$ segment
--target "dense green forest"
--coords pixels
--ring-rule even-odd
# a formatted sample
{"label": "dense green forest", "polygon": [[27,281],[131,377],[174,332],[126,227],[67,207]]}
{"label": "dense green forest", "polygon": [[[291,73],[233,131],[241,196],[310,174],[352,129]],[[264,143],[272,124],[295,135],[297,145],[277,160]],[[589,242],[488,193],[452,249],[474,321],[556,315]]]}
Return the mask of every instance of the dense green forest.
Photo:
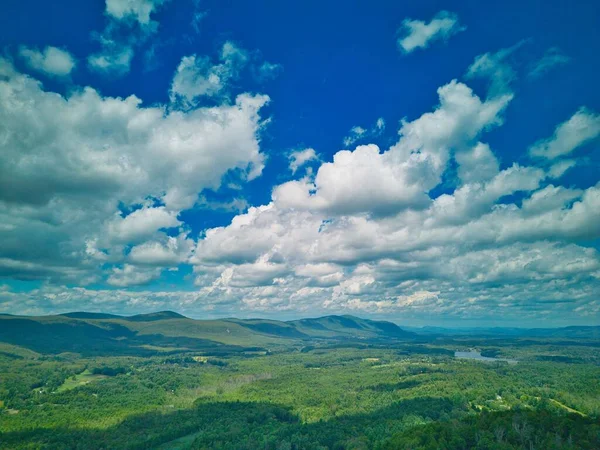
{"label": "dense green forest", "polygon": [[[390,323],[340,316],[285,322],[262,320],[195,321],[172,313],[128,317],[79,313],[41,318],[0,316],[0,449],[466,449],[600,449],[600,343],[594,329],[579,328],[571,337],[567,331],[550,335],[482,336],[409,333]],[[462,351],[497,359],[484,361],[455,358],[455,351]]]}

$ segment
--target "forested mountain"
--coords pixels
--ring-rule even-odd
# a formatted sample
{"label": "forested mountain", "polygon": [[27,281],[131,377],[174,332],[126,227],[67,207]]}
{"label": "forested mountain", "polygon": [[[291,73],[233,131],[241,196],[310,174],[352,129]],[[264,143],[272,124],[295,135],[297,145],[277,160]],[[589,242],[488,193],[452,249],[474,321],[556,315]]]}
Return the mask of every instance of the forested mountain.
{"label": "forested mountain", "polygon": [[267,351],[273,347],[282,346],[314,340],[366,340],[412,338],[414,334],[403,330],[391,322],[374,321],[351,316],[330,316],[286,322],[273,320],[249,319],[194,320],[171,311],[164,311],[155,313],[135,315],[129,317],[98,313],[76,312],[59,315],[35,317],[0,315],[0,341],[24,347],[40,353],[53,353],[72,352],[90,355],[110,354],[131,355],[147,355],[171,351],[202,351],[218,354],[229,352]]}

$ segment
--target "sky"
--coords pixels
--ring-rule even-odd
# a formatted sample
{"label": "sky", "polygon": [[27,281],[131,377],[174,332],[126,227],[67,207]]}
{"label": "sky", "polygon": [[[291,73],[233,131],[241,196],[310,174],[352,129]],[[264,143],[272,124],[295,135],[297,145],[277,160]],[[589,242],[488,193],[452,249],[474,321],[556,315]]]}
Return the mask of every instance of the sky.
{"label": "sky", "polygon": [[0,313],[38,315],[82,310],[129,314],[171,309],[195,318],[248,317],[291,318],[338,314],[387,319],[404,325],[489,326],[600,325],[600,59],[600,3],[593,1],[383,1],[319,2],[172,0],[41,1],[4,0],[0,10]]}

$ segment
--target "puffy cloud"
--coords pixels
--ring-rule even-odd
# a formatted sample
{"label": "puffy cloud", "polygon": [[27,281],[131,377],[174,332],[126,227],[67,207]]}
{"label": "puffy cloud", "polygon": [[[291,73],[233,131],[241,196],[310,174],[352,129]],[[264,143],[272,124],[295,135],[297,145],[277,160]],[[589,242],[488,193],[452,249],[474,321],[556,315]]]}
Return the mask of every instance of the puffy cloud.
{"label": "puffy cloud", "polygon": [[532,64],[528,73],[528,77],[531,79],[539,78],[548,72],[557,67],[565,65],[569,63],[571,59],[567,56],[558,48],[552,47],[545,52],[543,56]]}
{"label": "puffy cloud", "polygon": [[577,161],[573,160],[562,160],[555,163],[550,167],[549,172],[549,176],[552,178],[559,178],[570,169],[577,165]]}
{"label": "puffy cloud", "polygon": [[538,188],[545,175],[541,169],[520,166],[516,164],[501,172],[485,183],[475,182],[466,184],[455,190],[453,194],[444,194],[435,199],[430,208],[430,220],[434,219],[437,225],[448,224],[457,224],[466,223],[477,217],[481,217],[483,214],[491,212],[493,207],[499,199],[522,191],[529,192]]}
{"label": "puffy cloud", "polygon": [[497,159],[491,150],[489,145],[479,142],[473,148],[457,152],[455,158],[458,165],[458,176],[463,183],[467,183],[487,181],[495,176],[499,171],[499,164]]}
{"label": "puffy cloud", "polygon": [[170,228],[177,227],[183,224],[177,218],[177,212],[165,210],[165,207],[145,207],[135,211],[125,217],[118,215],[107,224],[107,228],[108,234],[112,240],[126,243],[139,242],[150,237],[162,228]]}
{"label": "puffy cloud", "polygon": [[333,163],[324,163],[318,170],[314,184],[304,181],[292,181],[279,186],[273,191],[273,199],[278,206],[285,207],[309,209],[319,209],[337,214],[347,214],[365,212],[372,212],[376,214],[386,214],[405,207],[425,205],[428,199],[422,186],[408,182],[403,167],[394,167],[386,155],[381,153],[377,145],[358,146],[355,151],[341,151],[335,154]]}
{"label": "puffy cloud", "polygon": [[221,63],[213,65],[208,57],[193,55],[182,58],[173,78],[170,91],[171,102],[180,106],[185,109],[195,106],[204,97],[212,97],[221,95],[228,86],[229,82],[237,78],[242,67],[246,64],[248,57],[247,53],[231,42],[226,42],[223,46],[220,56]]}
{"label": "puffy cloud", "polygon": [[106,13],[110,16],[118,20],[128,19],[132,19],[145,26],[151,23],[150,17],[157,7],[166,2],[166,0],[106,0]]}
{"label": "puffy cloud", "polygon": [[[404,321],[437,317],[464,319],[498,317],[522,322],[542,318],[591,322],[600,314],[600,255],[589,243],[600,239],[600,184],[584,189],[560,186],[556,180],[578,161],[558,159],[594,137],[595,114],[583,109],[589,126],[559,125],[553,137],[535,144],[552,161],[540,167],[507,162],[503,166],[481,135],[503,123],[503,113],[513,97],[509,89],[510,72],[491,67],[506,64],[507,55],[489,54],[490,67],[482,58],[472,73],[502,80],[483,101],[465,84],[454,80],[438,89],[439,104],[418,118],[402,121],[397,142],[386,150],[372,144],[336,152],[331,160],[317,162],[314,150],[306,149],[289,157],[292,173],[311,160],[317,167],[273,188],[272,202],[237,214],[227,225],[205,230],[193,241],[180,214],[185,208],[213,206],[201,190],[218,188],[231,169],[249,179],[260,174],[264,163],[258,144],[262,124],[259,113],[268,98],[241,94],[234,103],[198,109],[197,100],[208,94],[191,95],[185,108],[143,106],[138,98],[105,98],[89,87],[64,96],[43,90],[38,82],[17,72],[6,60],[0,63],[0,190],[0,274],[23,279],[48,280],[52,282],[27,293],[0,288],[0,311],[38,312],[80,309],[82,300],[92,308],[118,312],[163,309],[230,315],[326,314],[353,311]],[[167,268],[173,270],[183,264],[194,265],[195,292],[130,291],[124,288],[152,282]],[[111,290],[60,287],[56,283],[80,284],[103,281]],[[229,47],[214,68],[236,58],[234,47]],[[213,100],[226,92],[226,86],[213,95]],[[372,129],[383,129],[383,120]]]}
{"label": "puffy cloud", "polygon": [[459,24],[458,16],[453,13],[445,11],[439,11],[432,19],[429,23],[420,20],[404,19],[400,32],[401,36],[398,40],[398,44],[401,50],[405,53],[410,53],[415,50],[421,48],[427,48],[431,42],[438,40],[446,40],[452,36],[467,29]]}
{"label": "puffy cloud", "polygon": [[109,20],[101,33],[94,33],[93,37],[100,43],[101,50],[88,56],[87,60],[89,69],[97,72],[113,76],[122,76],[129,72],[131,63],[135,53],[135,49],[145,42],[158,28],[158,24],[151,20],[151,16],[166,0],[106,0],[106,7],[105,12]]}
{"label": "puffy cloud", "polygon": [[563,208],[570,202],[581,197],[583,191],[579,189],[571,189],[560,186],[549,185],[533,193],[530,197],[523,200],[522,208],[529,214],[542,213]]}
{"label": "puffy cloud", "polygon": [[[259,150],[258,135],[262,127],[259,111],[269,98],[262,96],[239,95],[234,104],[195,109],[187,112],[171,111],[160,105],[145,107],[137,97],[119,98],[104,97],[90,87],[73,91],[67,96],[45,91],[37,80],[20,73],[6,60],[0,60],[0,212],[0,223],[4,224],[0,246],[0,273],[19,278],[36,278],[89,282],[98,278],[100,262],[117,263],[125,258],[126,245],[160,240],[163,228],[182,227],[177,217],[180,211],[193,206],[202,190],[219,188],[223,175],[234,169],[243,179],[258,176],[263,166],[263,156]],[[118,213],[119,204],[134,212],[127,214]]]}
{"label": "puffy cloud", "polygon": [[126,287],[142,285],[146,284],[160,276],[160,269],[156,268],[149,269],[145,268],[140,268],[126,263],[122,268],[116,267],[113,268],[111,273],[107,280],[107,284],[118,287]]}
{"label": "puffy cloud", "polygon": [[351,214],[365,212],[380,215],[387,215],[406,208],[421,208],[427,205],[429,198],[427,193],[439,184],[452,150],[468,149],[484,130],[502,123],[501,113],[511,99],[512,95],[506,95],[482,102],[466,85],[453,81],[438,89],[440,104],[433,112],[424,114],[412,122],[404,121],[400,130],[400,140],[386,152],[381,153],[376,145],[360,146],[353,151],[340,151],[334,155],[333,162],[321,164],[313,183],[308,180],[292,181],[274,188],[273,199],[278,206],[292,208],[317,209],[333,214]]}
{"label": "puffy cloud", "polygon": [[105,289],[93,290],[80,287],[69,288],[64,286],[45,285],[38,289],[34,289],[27,293],[11,291],[7,286],[0,285],[0,310],[8,312],[19,311],[24,314],[43,314],[49,311],[60,313],[81,310],[84,304],[87,311],[98,311],[102,312],[111,311],[115,313],[131,314],[168,309],[174,309],[185,313],[190,303],[196,305],[193,309],[198,310],[197,302],[199,296],[197,292],[178,291],[166,292],[130,290],[126,289]]}
{"label": "puffy cloud", "polygon": [[[480,101],[466,85],[454,81],[439,89],[440,103],[435,110],[401,126],[399,141],[385,152],[372,144],[336,153],[332,162],[323,162],[314,176],[284,183],[274,188],[272,202],[235,217],[230,225],[207,230],[204,238],[199,240],[192,260],[205,301],[217,301],[267,313],[287,311],[336,312],[353,311],[402,318],[412,317],[481,318],[501,314],[503,318],[516,321],[568,317],[572,320],[588,320],[600,311],[595,292],[600,286],[600,256],[586,244],[600,238],[600,185],[581,190],[548,184],[548,176],[554,177],[557,170],[516,164],[502,169],[489,146],[478,140],[485,130],[502,124],[501,113],[512,97],[509,93]],[[438,182],[454,156],[460,183],[453,191],[431,198],[429,192]],[[427,171],[418,165],[425,159]]]}
{"label": "puffy cloud", "polygon": [[192,240],[186,238],[183,233],[176,237],[166,236],[162,237],[164,242],[158,241],[148,241],[132,248],[128,256],[128,260],[132,263],[140,265],[173,266],[186,261],[191,256],[194,245]]}
{"label": "puffy cloud", "polygon": [[289,162],[289,168],[293,174],[301,167],[310,161],[318,160],[318,156],[313,148],[306,148],[306,149],[294,151],[288,156]]}
{"label": "puffy cloud", "polygon": [[88,57],[87,61],[90,69],[98,72],[120,76],[129,72],[132,59],[134,55],[133,45],[121,43],[107,38],[101,38],[103,48],[102,52],[96,53]]}
{"label": "puffy cloud", "polygon": [[555,159],[569,154],[579,147],[591,141],[600,135],[600,115],[582,106],[571,118],[557,126],[552,137],[538,141],[529,149],[529,153],[533,156],[549,159]]}
{"label": "puffy cloud", "polygon": [[76,61],[72,55],[67,51],[53,46],[48,46],[41,50],[22,46],[19,51],[21,57],[29,67],[50,76],[57,76],[61,77],[69,75],[76,65]]}

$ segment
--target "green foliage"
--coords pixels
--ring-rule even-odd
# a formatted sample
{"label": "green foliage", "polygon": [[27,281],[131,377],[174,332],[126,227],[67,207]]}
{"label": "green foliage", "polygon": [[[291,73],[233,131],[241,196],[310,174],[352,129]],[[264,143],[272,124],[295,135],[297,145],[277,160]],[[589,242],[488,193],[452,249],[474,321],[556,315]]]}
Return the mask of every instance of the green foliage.
{"label": "green foliage", "polygon": [[[434,338],[428,339],[350,339],[339,334],[357,330],[370,333],[375,325],[348,317],[316,319],[292,326],[306,335],[311,327],[321,333],[338,333],[338,338],[300,339],[278,336],[287,343],[264,352],[250,351],[251,345],[235,346],[211,340],[209,346],[193,350],[201,339],[197,322],[167,314],[162,318],[64,317],[39,321],[42,333],[58,333],[58,341],[42,345],[36,339],[17,337],[0,347],[0,449],[332,449],[559,449],[600,448],[600,370],[594,348],[574,339],[560,343],[553,339]],[[265,333],[296,334],[274,321],[249,321],[251,326],[233,321],[213,321],[202,333],[238,332],[270,339]],[[476,346],[490,355],[518,359],[518,365],[453,359],[453,351]],[[71,326],[99,328],[76,345],[64,341]],[[162,351],[143,348],[138,352],[134,344],[162,346]],[[104,340],[124,343],[101,347]],[[163,333],[181,323],[180,330]],[[16,345],[16,340],[39,351]],[[130,331],[124,337],[120,325]]]}

